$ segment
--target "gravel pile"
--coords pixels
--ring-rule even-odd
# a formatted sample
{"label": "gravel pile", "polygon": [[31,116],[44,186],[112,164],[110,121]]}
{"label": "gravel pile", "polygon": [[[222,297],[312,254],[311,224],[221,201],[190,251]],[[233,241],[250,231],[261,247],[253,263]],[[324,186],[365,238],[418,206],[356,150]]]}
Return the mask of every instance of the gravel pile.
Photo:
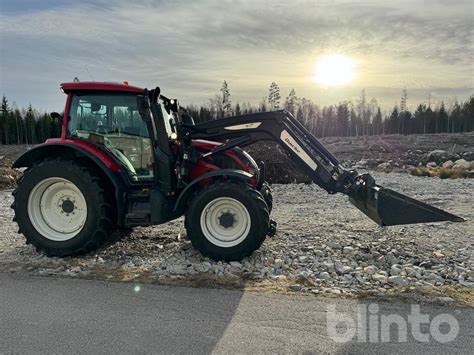
{"label": "gravel pile", "polygon": [[21,172],[15,169],[11,168],[12,164],[11,160],[3,155],[0,155],[0,188],[13,188],[16,184],[16,180],[21,176]]}
{"label": "gravel pile", "polygon": [[104,248],[93,254],[77,258],[48,258],[39,254],[30,246],[25,245],[23,237],[16,233],[17,227],[11,220],[11,191],[0,191],[0,268],[25,269],[35,273],[74,276],[87,276],[94,269],[116,269],[148,272],[159,279],[194,278],[199,275],[245,280],[286,281],[294,291],[345,293],[372,291],[383,293],[394,287],[409,285],[451,285],[474,286],[474,268],[473,247],[474,239],[473,180],[442,180],[438,178],[415,177],[404,174],[373,173],[378,183],[469,219],[464,223],[446,223],[400,226],[385,228],[379,227],[351,205],[345,196],[329,195],[314,185],[300,184],[274,185],[275,208],[272,216],[278,223],[277,236],[267,239],[259,251],[240,262],[222,263],[203,258],[187,240],[182,220],[177,220],[161,226],[136,228],[127,236]]}

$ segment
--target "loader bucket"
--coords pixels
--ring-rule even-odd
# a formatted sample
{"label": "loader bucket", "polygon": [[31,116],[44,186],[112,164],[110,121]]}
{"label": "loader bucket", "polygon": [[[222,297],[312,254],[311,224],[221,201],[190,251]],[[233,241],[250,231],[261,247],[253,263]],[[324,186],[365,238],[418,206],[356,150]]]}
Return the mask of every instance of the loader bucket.
{"label": "loader bucket", "polygon": [[375,222],[382,226],[445,221],[460,222],[466,221],[462,218],[432,206],[409,197],[392,190],[378,186],[364,186],[359,190],[357,194],[350,196],[350,202]]}

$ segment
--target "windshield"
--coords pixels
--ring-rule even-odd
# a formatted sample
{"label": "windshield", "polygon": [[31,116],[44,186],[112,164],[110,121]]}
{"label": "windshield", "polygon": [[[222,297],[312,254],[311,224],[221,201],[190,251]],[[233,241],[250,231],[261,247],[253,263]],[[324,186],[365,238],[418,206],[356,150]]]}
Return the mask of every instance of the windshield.
{"label": "windshield", "polygon": [[152,178],[153,174],[152,163],[151,141],[147,125],[142,119],[138,111],[136,94],[122,94],[118,93],[110,94],[93,94],[73,95],[69,114],[68,131],[68,136],[87,140],[95,144],[104,146],[113,153],[116,158],[120,160],[134,178]]}

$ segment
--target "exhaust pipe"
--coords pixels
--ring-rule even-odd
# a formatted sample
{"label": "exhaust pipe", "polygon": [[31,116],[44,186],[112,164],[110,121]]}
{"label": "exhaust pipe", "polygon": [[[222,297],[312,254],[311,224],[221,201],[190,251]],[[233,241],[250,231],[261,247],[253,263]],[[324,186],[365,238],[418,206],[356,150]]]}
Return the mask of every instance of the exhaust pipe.
{"label": "exhaust pipe", "polygon": [[422,202],[404,195],[392,190],[376,185],[374,179],[368,174],[358,176],[356,185],[349,191],[349,199],[352,204],[378,224],[382,226],[387,226],[407,224],[447,221],[456,222],[463,222],[465,219]]}

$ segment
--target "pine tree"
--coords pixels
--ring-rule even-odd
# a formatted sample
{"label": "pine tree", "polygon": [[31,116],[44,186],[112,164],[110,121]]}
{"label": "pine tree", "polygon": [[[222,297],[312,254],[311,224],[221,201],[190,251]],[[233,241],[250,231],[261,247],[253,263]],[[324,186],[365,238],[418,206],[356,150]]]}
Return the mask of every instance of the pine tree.
{"label": "pine tree", "polygon": [[378,135],[382,133],[382,115],[380,107],[377,108],[377,112],[375,115],[373,119],[373,123],[374,135]]}
{"label": "pine tree", "polygon": [[403,90],[402,89],[402,94],[400,104],[400,112],[404,112],[407,111],[407,90],[405,86]]}
{"label": "pine tree", "polygon": [[231,94],[227,83],[224,79],[224,81],[220,90],[222,99],[222,108],[224,117],[228,117],[232,115],[232,106],[230,98]]}
{"label": "pine tree", "polygon": [[393,109],[390,115],[389,120],[389,133],[399,133],[399,110],[397,104]]}
{"label": "pine tree", "polygon": [[295,116],[298,99],[296,95],[296,93],[294,89],[292,89],[289,94],[286,98],[285,107],[285,109],[293,115]]}
{"label": "pine tree", "polygon": [[349,124],[349,120],[350,116],[348,104],[347,102],[341,102],[337,107],[337,135],[342,136],[346,136]]}
{"label": "pine tree", "polygon": [[279,86],[274,82],[272,82],[269,88],[269,92],[268,99],[269,109],[273,111],[281,109],[280,108],[280,99],[281,99]]}
{"label": "pine tree", "polygon": [[469,100],[464,103],[462,107],[462,128],[464,132],[473,131],[474,131],[474,96],[471,96]]}
{"label": "pine tree", "polygon": [[35,115],[32,107],[31,104],[29,104],[25,118],[26,130],[26,134],[30,143],[30,144],[34,144],[38,143],[36,138],[35,129]]}
{"label": "pine tree", "polygon": [[446,129],[448,121],[448,114],[447,114],[444,102],[442,101],[440,105],[439,109],[437,113],[437,118],[438,132],[447,132],[447,129]]}
{"label": "pine tree", "polygon": [[[365,89],[363,89],[358,99],[357,106],[358,120],[362,125],[362,135],[366,135],[367,134],[367,130],[368,124],[370,120],[370,112],[368,108],[366,96]],[[360,133],[359,129],[357,133]]]}
{"label": "pine tree", "polygon": [[258,111],[261,112],[267,112],[267,107],[266,102],[267,104],[267,98],[265,97],[263,97],[259,105],[259,107]]}
{"label": "pine tree", "polygon": [[299,105],[297,110],[296,117],[296,118],[300,123],[304,125],[305,124],[304,119],[303,105]]}
{"label": "pine tree", "polygon": [[[2,98],[1,110],[0,115],[0,125],[3,131],[4,143],[5,144],[9,144],[9,112],[8,101],[7,99],[4,95]],[[0,139],[0,143],[1,141],[3,139]]]}
{"label": "pine tree", "polygon": [[241,111],[240,105],[237,101],[237,103],[235,107],[235,115],[238,116],[242,114]]}

